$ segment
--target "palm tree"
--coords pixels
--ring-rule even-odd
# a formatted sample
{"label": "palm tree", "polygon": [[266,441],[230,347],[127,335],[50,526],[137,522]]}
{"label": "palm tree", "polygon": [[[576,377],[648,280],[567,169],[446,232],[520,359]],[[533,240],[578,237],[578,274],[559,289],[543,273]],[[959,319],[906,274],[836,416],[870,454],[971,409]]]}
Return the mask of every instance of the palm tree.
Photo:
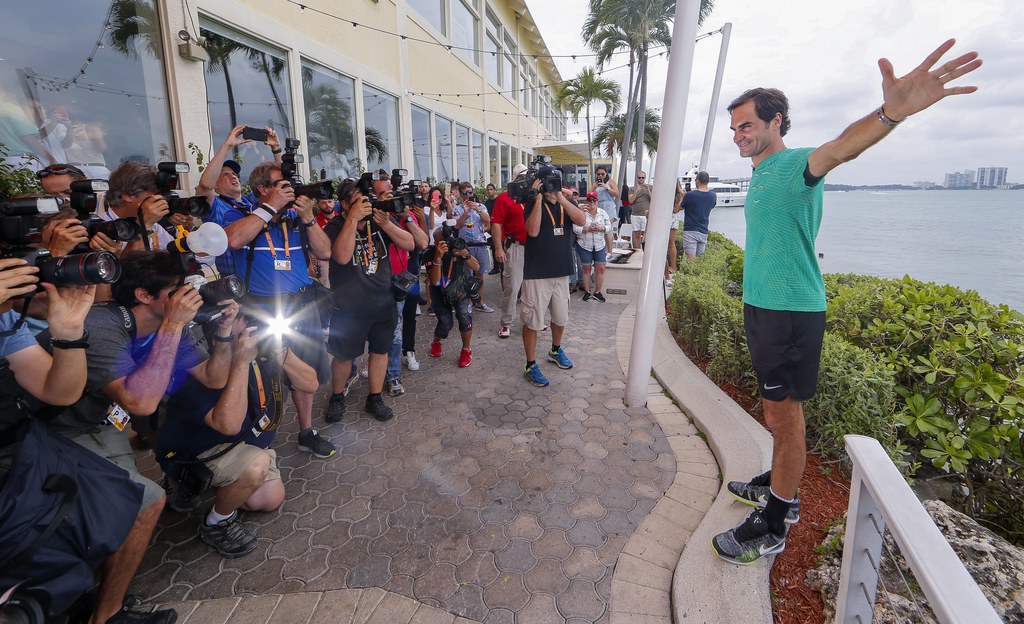
{"label": "palm tree", "polygon": [[[630,64],[631,74],[635,63],[637,76],[635,85],[631,83],[627,111],[628,118],[636,110],[646,110],[647,78],[647,64],[651,47],[663,46],[668,49],[671,42],[671,24],[676,8],[676,0],[590,0],[590,15],[584,25],[582,35],[595,52],[599,54],[599,65],[603,67],[612,50],[625,48],[630,51]],[[625,183],[625,153],[633,144],[631,133],[634,126],[630,118],[625,120],[625,136],[622,162],[620,166],[620,183]],[[714,0],[702,0],[697,23],[701,24],[713,9]],[[641,170],[644,142],[636,141],[636,170]]]}
{"label": "palm tree", "polygon": [[[602,103],[608,113],[616,113],[620,100],[620,87],[613,81],[597,77],[593,68],[584,68],[577,77],[564,83],[560,92],[557,97],[557,105],[571,113],[573,121],[577,123],[581,111],[585,108],[586,112],[587,138],[587,146],[592,145],[590,108],[592,103]],[[593,150],[589,148],[589,169],[588,177],[593,175],[594,170],[593,155]]]}
{"label": "palm tree", "polygon": [[[591,145],[593,149],[597,149],[599,153],[611,157],[617,152],[628,154],[625,144],[627,124],[627,116],[638,120],[639,116],[637,111],[631,115],[620,113],[608,117],[596,130]],[[647,109],[644,116],[644,130],[642,143],[649,153],[654,154],[657,150],[660,133],[661,116],[653,109]],[[639,134],[635,123],[630,136]]]}

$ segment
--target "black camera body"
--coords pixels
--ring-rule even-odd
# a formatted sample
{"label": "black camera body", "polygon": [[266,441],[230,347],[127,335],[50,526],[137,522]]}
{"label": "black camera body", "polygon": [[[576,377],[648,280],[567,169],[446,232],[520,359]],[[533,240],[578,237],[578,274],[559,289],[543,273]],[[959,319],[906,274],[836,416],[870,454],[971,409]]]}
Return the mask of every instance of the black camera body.
{"label": "black camera body", "polygon": [[211,207],[205,196],[181,197],[175,192],[180,186],[180,174],[189,172],[190,168],[188,163],[167,161],[157,164],[157,192],[167,201],[170,214],[186,214],[196,218],[205,219],[210,215]]}
{"label": "black camera body", "polygon": [[229,275],[213,281],[207,281],[204,276],[195,273],[185,276],[185,283],[192,285],[199,293],[203,301],[202,305],[195,315],[193,320],[196,324],[203,325],[218,318],[222,315],[222,309],[218,302],[229,300],[239,300],[246,294],[246,288],[244,282],[236,275]]}
{"label": "black camera body", "polygon": [[442,230],[441,235],[448,248],[449,252],[459,251],[467,248],[467,242],[459,237],[457,228],[453,225],[449,225],[447,222],[442,225]]}
{"label": "black camera body", "polygon": [[[95,215],[97,209],[99,205],[98,193],[109,190],[109,184],[103,180],[82,180],[71,182],[71,189],[70,206],[76,212],[77,217],[88,232],[90,239],[97,233],[102,233],[114,241],[133,241],[146,232],[135,217],[128,217],[107,221]],[[90,251],[84,247],[80,250],[84,252]]]}
{"label": "black camera body", "polygon": [[[390,176],[380,171],[371,171],[363,173],[357,181],[357,189],[369,199],[374,209],[394,214],[405,212],[407,207],[416,204],[416,193],[408,189],[401,190],[402,179],[407,174],[407,170],[395,168]],[[393,190],[393,196],[389,199],[380,199],[373,191],[373,181],[390,180]]]}
{"label": "black camera body", "polygon": [[[550,164],[551,160],[549,156],[538,155],[530,164],[522,181],[511,181],[507,186],[507,191],[510,197],[516,202],[524,205],[533,201],[537,193],[559,192],[563,188],[562,171]],[[542,186],[538,191],[531,187],[537,179],[542,180]]]}
{"label": "black camera body", "polygon": [[298,171],[298,164],[304,162],[304,156],[297,151],[301,143],[299,139],[286,138],[281,168],[283,178],[288,180],[291,184],[296,197],[305,196],[315,200],[324,199],[332,199],[335,191],[333,181],[324,181],[305,184]]}

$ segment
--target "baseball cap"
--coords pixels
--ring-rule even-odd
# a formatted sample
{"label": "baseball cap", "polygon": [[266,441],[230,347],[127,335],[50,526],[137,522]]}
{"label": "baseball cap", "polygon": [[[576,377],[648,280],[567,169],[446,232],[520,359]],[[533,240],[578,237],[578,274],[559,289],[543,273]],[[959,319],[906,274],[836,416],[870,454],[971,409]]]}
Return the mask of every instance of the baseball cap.
{"label": "baseball cap", "polygon": [[597,194],[594,192],[588,192],[586,195],[586,199],[588,200],[592,199],[597,200],[598,198]]}
{"label": "baseball cap", "polygon": [[239,162],[233,159],[226,159],[222,165],[231,169],[236,175],[240,175],[241,166]]}
{"label": "baseball cap", "polygon": [[526,172],[528,168],[526,165],[520,163],[513,168],[512,173],[513,178],[515,178],[522,174]]}

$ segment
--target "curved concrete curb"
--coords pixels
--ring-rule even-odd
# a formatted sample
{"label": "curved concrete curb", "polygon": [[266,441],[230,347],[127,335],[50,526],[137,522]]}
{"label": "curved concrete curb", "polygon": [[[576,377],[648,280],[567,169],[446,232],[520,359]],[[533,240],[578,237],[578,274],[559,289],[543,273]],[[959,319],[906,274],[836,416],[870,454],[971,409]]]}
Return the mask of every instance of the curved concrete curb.
{"label": "curved concrete curb", "polygon": [[[746,505],[735,505],[723,487],[711,508],[693,534],[675,569],[672,596],[674,621],[680,624],[691,622],[731,624],[737,622],[772,622],[769,583],[770,562],[764,559],[749,567],[736,566],[720,560],[711,552],[710,541],[718,533],[738,525],[751,510]],[[722,485],[731,480],[746,480],[770,468],[772,441],[770,434],[694,365],[678,347],[663,316],[658,323],[653,368],[656,378],[705,436],[722,471]]]}

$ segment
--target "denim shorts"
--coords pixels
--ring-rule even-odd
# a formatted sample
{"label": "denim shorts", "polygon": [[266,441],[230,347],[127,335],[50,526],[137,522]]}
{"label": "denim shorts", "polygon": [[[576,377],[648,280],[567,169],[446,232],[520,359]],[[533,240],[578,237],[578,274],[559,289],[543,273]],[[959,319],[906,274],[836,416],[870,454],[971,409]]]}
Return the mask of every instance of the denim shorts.
{"label": "denim shorts", "polygon": [[576,244],[576,249],[581,265],[588,266],[595,264],[603,265],[606,264],[606,255],[607,249],[604,247],[595,251],[586,250]]}

